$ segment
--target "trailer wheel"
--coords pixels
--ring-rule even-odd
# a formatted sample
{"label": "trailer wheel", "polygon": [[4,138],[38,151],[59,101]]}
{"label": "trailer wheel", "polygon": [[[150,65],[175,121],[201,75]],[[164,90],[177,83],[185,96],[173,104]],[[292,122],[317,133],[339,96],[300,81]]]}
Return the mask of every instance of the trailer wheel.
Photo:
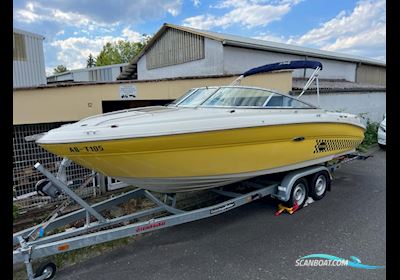
{"label": "trailer wheel", "polygon": [[296,202],[299,208],[303,207],[308,197],[308,184],[306,179],[304,178],[298,178],[293,185],[291,192],[291,195],[289,201],[288,200],[289,207],[293,207],[295,203]]}
{"label": "trailer wheel", "polygon": [[35,190],[37,191],[38,195],[42,196],[46,196],[48,195],[43,192],[43,188],[50,182],[48,179],[42,179],[38,181],[35,186]]}
{"label": "trailer wheel", "polygon": [[330,188],[331,180],[328,172],[326,171],[321,171],[314,174],[314,175],[311,180],[310,195],[314,200],[319,200],[323,198],[326,194],[327,190]]}
{"label": "trailer wheel", "polygon": [[49,276],[48,276],[45,278],[43,278],[47,280],[53,278],[56,272],[56,266],[54,263],[50,262],[48,263],[43,264],[36,270],[35,277],[39,277],[45,274],[46,273],[50,273]]}

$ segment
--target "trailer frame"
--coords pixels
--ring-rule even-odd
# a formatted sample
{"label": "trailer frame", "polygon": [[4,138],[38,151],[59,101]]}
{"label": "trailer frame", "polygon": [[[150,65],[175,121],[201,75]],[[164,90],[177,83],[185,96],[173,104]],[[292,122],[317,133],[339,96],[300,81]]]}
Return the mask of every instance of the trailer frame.
{"label": "trailer frame", "polygon": [[[49,263],[47,267],[41,267],[41,275],[33,274],[32,260],[98,244],[132,236],[156,230],[186,223],[218,215],[237,208],[243,205],[270,195],[282,201],[289,201],[293,185],[296,180],[325,170],[332,180],[332,173],[342,164],[357,159],[366,159],[367,157],[356,154],[341,158],[337,163],[329,165],[315,165],[291,171],[286,174],[282,180],[278,182],[260,183],[251,179],[241,182],[245,186],[254,189],[245,193],[241,193],[223,190],[223,187],[210,190],[229,199],[212,205],[188,211],[176,208],[176,194],[164,194],[164,202],[148,191],[141,189],[135,189],[92,205],[85,202],[69,188],[67,184],[47,170],[39,163],[35,163],[35,168],[48,178],[52,184],[82,207],[82,208],[65,215],[54,217],[49,221],[13,234],[13,244],[17,247],[13,252],[13,264],[25,263],[27,274],[29,280],[51,279],[55,273],[55,264]],[[100,212],[110,209],[131,199],[140,197],[144,197],[152,201],[155,205],[154,207],[107,220]],[[79,220],[86,218],[83,226],[55,234],[45,235],[55,229]],[[149,218],[141,222],[136,220],[146,217]],[[153,219],[155,214],[164,215]]]}

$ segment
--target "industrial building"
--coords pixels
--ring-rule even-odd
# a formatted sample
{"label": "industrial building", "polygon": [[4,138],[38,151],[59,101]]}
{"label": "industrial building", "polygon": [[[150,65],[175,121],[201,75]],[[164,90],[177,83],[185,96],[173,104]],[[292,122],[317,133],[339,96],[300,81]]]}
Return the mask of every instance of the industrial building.
{"label": "industrial building", "polygon": [[47,83],[66,82],[104,82],[115,81],[120,74],[125,68],[129,63],[124,63],[122,64],[117,64],[79,69],[72,70],[52,75],[47,77]]}
{"label": "industrial building", "polygon": [[13,88],[37,86],[46,84],[45,61],[44,62],[43,43],[44,37],[40,35],[15,28],[13,30]]}
{"label": "industrial building", "polygon": [[[206,31],[165,23],[144,48],[121,74],[118,79],[123,80],[133,80],[136,75],[139,80],[170,78],[177,77],[240,74],[251,68],[270,63],[293,60],[318,60],[323,64],[324,68],[320,75],[320,79],[330,79],[343,80],[363,84],[386,85],[386,64],[381,61],[344,54],[273,42],[227,34]],[[293,74],[293,78],[308,78],[312,71],[296,70]]]}

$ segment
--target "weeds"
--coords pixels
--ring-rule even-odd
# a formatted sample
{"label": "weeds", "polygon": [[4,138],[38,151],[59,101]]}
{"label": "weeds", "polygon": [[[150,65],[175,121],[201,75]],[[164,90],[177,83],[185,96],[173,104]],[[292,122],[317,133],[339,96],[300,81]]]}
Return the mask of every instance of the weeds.
{"label": "weeds", "polygon": [[19,208],[15,205],[13,205],[13,221],[14,221],[18,218],[19,214]]}
{"label": "weeds", "polygon": [[368,115],[366,113],[362,113],[358,115],[365,121],[366,129],[364,135],[364,139],[363,141],[358,148],[358,150],[364,151],[368,149],[368,147],[372,145],[377,143],[377,137],[378,129],[380,124],[376,122],[372,122],[366,115]]}
{"label": "weeds", "polygon": [[58,268],[73,264],[79,261],[93,257],[97,255],[101,255],[103,252],[111,250],[116,248],[120,248],[126,246],[130,241],[133,237],[125,237],[127,238],[119,239],[115,240],[83,248],[82,248],[64,253],[58,254],[54,256],[48,260],[54,262]]}

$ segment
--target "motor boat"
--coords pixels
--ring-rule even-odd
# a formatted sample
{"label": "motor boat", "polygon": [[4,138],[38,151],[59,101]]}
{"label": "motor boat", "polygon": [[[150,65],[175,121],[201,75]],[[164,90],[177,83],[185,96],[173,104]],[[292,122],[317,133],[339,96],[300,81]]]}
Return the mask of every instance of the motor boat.
{"label": "motor boat", "polygon": [[[264,65],[245,72],[230,85],[193,88],[181,97],[166,106],[152,106],[118,111],[89,117],[77,122],[51,130],[36,139],[36,143],[53,154],[67,158],[80,165],[140,188],[163,193],[170,193],[201,190],[226,185],[262,175],[287,171],[318,164],[323,164],[339,156],[352,153],[363,140],[365,127],[357,116],[347,113],[331,112],[300,100],[301,96],[312,82],[316,81],[319,101],[318,74],[323,65],[317,61],[292,61]],[[263,88],[247,86],[240,86],[240,81],[248,76],[267,72],[309,68],[314,70],[303,91],[298,97]]]}

